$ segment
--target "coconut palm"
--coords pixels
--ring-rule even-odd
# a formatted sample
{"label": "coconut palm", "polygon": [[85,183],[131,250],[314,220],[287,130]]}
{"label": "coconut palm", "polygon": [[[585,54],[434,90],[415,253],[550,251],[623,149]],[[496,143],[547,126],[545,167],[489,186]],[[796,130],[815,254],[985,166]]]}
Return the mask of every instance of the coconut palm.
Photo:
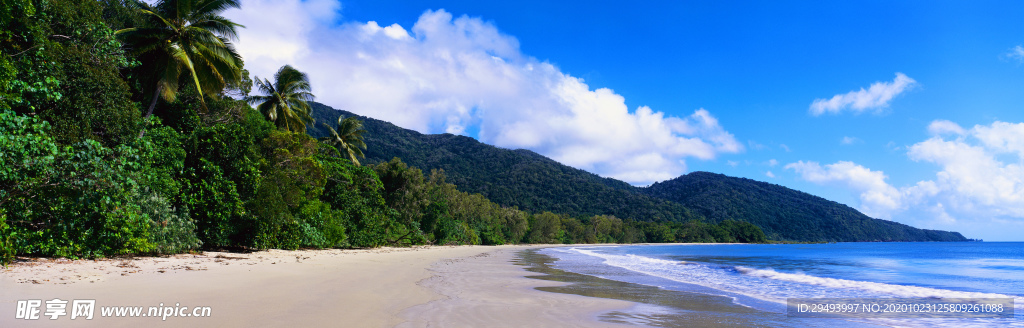
{"label": "coconut palm", "polygon": [[204,95],[216,97],[228,83],[238,81],[241,77],[242,59],[228,40],[237,38],[236,28],[242,26],[219,15],[222,11],[232,8],[240,8],[238,0],[158,0],[152,5],[136,0],[128,2],[147,24],[120,30],[115,33],[131,50],[142,56],[144,68],[151,69],[155,72],[156,87],[146,117],[151,116],[159,97],[172,102],[175,98],[182,78],[189,77],[199,95],[201,103]]}
{"label": "coconut palm", "polygon": [[361,149],[366,149],[366,145],[363,140],[363,135],[366,131],[363,126],[363,122],[353,117],[344,118],[339,116],[337,124],[337,130],[325,124],[320,123],[329,129],[330,135],[326,137],[320,138],[320,140],[332,145],[342,153],[347,153],[351,161],[356,165],[361,165],[356,157],[365,157]]}
{"label": "coconut palm", "polygon": [[311,89],[309,80],[306,74],[295,69],[289,65],[281,67],[275,75],[274,84],[265,79],[261,80],[257,77],[254,81],[258,90],[265,95],[257,96],[250,96],[245,99],[250,103],[257,106],[256,109],[281,128],[296,132],[305,132],[306,126],[314,121],[310,115],[311,109],[308,103],[315,97],[310,93]]}

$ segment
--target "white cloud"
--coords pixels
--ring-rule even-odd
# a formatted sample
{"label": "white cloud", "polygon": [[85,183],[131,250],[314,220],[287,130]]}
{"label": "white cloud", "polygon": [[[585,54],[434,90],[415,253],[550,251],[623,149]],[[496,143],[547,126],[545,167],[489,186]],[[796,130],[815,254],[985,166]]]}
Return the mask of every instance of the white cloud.
{"label": "white cloud", "polygon": [[845,110],[849,110],[859,114],[866,111],[875,110],[876,112],[889,106],[889,102],[896,96],[911,88],[917,84],[915,80],[902,73],[896,73],[895,79],[891,82],[878,82],[874,83],[866,90],[862,88],[857,91],[851,91],[845,94],[838,94],[829,99],[815,99],[810,106],[810,113],[815,116],[819,116],[826,113],[837,114]]}
{"label": "white cloud", "polygon": [[850,145],[861,142],[860,138],[845,136],[839,142],[843,145]]}
{"label": "white cloud", "polygon": [[727,164],[728,165],[735,168],[736,167],[739,165],[739,162],[730,160],[726,162]]}
{"label": "white cloud", "polygon": [[791,152],[791,149],[785,144],[779,144],[780,148],[787,152]]}
{"label": "white cloud", "polygon": [[775,159],[771,159],[765,163],[771,167],[778,165],[778,161]]}
{"label": "white cloud", "polygon": [[1015,124],[997,121],[989,126],[975,126],[972,131],[972,136],[978,139],[984,145],[992,151],[998,153],[1007,153],[1014,154],[1023,159],[1024,159],[1024,123],[1017,123]]}
{"label": "white cloud", "polygon": [[[234,21],[242,24],[247,27],[239,29],[239,40],[235,44],[239,53],[244,54],[247,68],[253,72],[261,72],[260,76],[270,78],[281,65],[276,63],[290,61],[297,57],[308,55],[310,44],[306,36],[319,26],[332,23],[341,9],[341,4],[333,0],[311,0],[301,3],[282,1],[260,0],[256,1],[247,1],[242,5],[243,10],[232,9],[226,13]],[[251,64],[270,63],[275,67],[255,67]]]}
{"label": "white cloud", "polygon": [[1003,55],[1007,58],[1013,59],[1018,61],[1024,63],[1024,48],[1020,45],[1018,45],[1013,48],[1011,48],[1008,52]]}
{"label": "white cloud", "polygon": [[384,27],[376,22],[349,22],[338,24],[340,5],[333,1],[279,1],[255,0],[244,3],[242,9],[226,13],[228,17],[248,27],[241,32],[238,48],[251,72],[261,77],[270,77],[281,65],[290,64],[308,73],[318,101],[342,109],[384,120],[425,133],[479,131],[478,138],[483,142],[503,147],[530,149],[568,165],[638,184],[646,184],[675,177],[685,172],[687,158],[714,159],[718,154],[743,152],[744,148],[706,109],[697,109],[690,116],[676,117],[642,106],[630,112],[622,96],[607,88],[593,89],[582,80],[560,71],[556,66],[521,53],[518,39],[502,33],[492,24],[477,18],[453,16],[443,10],[425,12],[410,29],[394,24]]}
{"label": "white cloud", "polygon": [[[929,124],[928,131],[933,137],[907,147],[908,159],[934,164],[939,168],[933,179],[898,188],[888,184],[886,175],[880,171],[873,171],[855,163],[843,161],[823,166],[815,162],[801,161],[784,166],[799,173],[804,180],[820,184],[838,184],[852,191],[861,200],[858,209],[871,216],[896,220],[921,227],[987,234],[992,238],[1003,240],[1016,240],[1020,237],[1013,231],[995,232],[978,228],[996,224],[1012,227],[1024,227],[1024,123],[993,122],[989,125],[977,125],[967,131],[953,122],[938,120]],[[1001,160],[999,155],[1010,155],[1017,158],[1013,161]]]}
{"label": "white cloud", "polygon": [[776,177],[774,173],[770,171],[766,171],[765,175],[769,178],[774,178]]}
{"label": "white cloud", "polygon": [[823,166],[816,162],[810,162],[798,161],[798,162],[785,165],[784,169],[792,169],[801,175],[804,180],[820,184],[836,184],[847,188],[858,194],[860,201],[859,209],[866,214],[874,217],[889,218],[892,213],[900,208],[902,196],[899,190],[891,186],[885,181],[888,177],[882,171],[874,171],[849,161],[843,161]]}
{"label": "white cloud", "polygon": [[908,154],[911,159],[936,164],[941,168],[934,180],[926,181],[927,186],[922,188],[919,198],[923,201],[944,204],[945,210],[955,217],[968,215],[990,217],[1001,217],[1024,218],[1024,167],[1020,161],[1007,163],[996,157],[1001,154],[1012,154],[1024,159],[1024,147],[1021,147],[1024,135],[1024,124],[1011,124],[997,121],[988,126],[977,125],[968,132],[969,137],[960,137],[953,139],[946,139],[938,135],[909,147]]}
{"label": "white cloud", "polygon": [[939,136],[948,134],[963,135],[967,132],[959,125],[953,122],[946,120],[936,120],[929,124],[927,129],[929,133],[934,136]]}

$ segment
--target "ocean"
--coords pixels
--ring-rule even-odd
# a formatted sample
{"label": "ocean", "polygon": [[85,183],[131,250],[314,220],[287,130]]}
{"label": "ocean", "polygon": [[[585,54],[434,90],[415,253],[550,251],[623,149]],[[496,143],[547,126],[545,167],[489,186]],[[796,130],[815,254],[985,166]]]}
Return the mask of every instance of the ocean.
{"label": "ocean", "polygon": [[[952,327],[1024,326],[1024,242],[922,242],[915,243],[753,244],[694,244],[560,247],[540,250],[537,254],[550,257],[550,267],[565,272],[650,288],[682,299],[703,296],[725,299],[729,306],[743,308],[750,311],[726,310],[716,313],[716,308],[695,310],[691,307],[700,302],[647,302],[632,313],[620,313],[605,317],[607,321],[629,322],[658,326],[689,326],[693,323],[709,326],[745,325],[751,323],[767,326],[807,326],[836,327],[851,326]],[[787,317],[787,298],[1013,298],[1015,318],[953,318],[875,318],[829,319]],[[603,291],[602,297],[616,298],[614,290]]]}

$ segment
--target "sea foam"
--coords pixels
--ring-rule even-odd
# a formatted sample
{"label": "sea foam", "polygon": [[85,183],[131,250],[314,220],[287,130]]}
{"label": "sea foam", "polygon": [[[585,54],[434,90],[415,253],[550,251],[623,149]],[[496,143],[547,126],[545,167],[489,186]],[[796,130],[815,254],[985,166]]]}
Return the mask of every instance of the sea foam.
{"label": "sea foam", "polygon": [[[779,272],[771,269],[759,269],[740,266],[712,265],[708,264],[660,259],[631,254],[619,255],[605,253],[587,249],[571,248],[565,250],[603,259],[603,264],[678,282],[703,286],[744,295],[763,300],[784,303],[786,298],[821,297],[893,297],[912,298],[916,297],[931,298],[1013,298],[1014,296],[1001,294],[959,291],[916,286],[911,286],[865,281],[821,277],[800,273]],[[1021,307],[1021,300],[1017,300],[1017,308]]]}

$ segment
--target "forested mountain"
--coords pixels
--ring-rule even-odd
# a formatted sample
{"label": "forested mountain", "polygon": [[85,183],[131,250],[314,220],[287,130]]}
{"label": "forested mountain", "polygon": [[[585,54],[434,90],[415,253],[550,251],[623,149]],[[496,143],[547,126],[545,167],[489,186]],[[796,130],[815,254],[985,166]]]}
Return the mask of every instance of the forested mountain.
{"label": "forested mountain", "polygon": [[[529,212],[548,211],[576,216],[611,215],[622,218],[659,221],[685,221],[701,218],[678,204],[637,193],[632,185],[613,179],[603,178],[591,173],[564,165],[528,150],[508,150],[484,144],[468,137],[448,134],[427,135],[398,127],[390,123],[366,117],[360,117],[367,131],[365,141],[368,147],[365,151],[367,164],[386,162],[397,156],[407,164],[426,170],[443,169],[449,181],[465,192],[481,194],[491,201],[506,206],[514,206]],[[318,138],[327,135],[326,129],[319,123],[335,124],[339,115],[352,116],[350,112],[338,111],[319,103],[313,103],[313,116],[317,123],[307,129],[310,135]]]}
{"label": "forested mountain", "polygon": [[660,182],[638,190],[647,195],[679,203],[714,222],[729,219],[749,222],[759,226],[770,239],[784,239],[830,241],[887,241],[910,240],[963,241],[965,237],[955,232],[919,229],[891,221],[871,218],[848,206],[806,193],[769,183],[706,172],[693,172],[668,181]]}
{"label": "forested mountain", "polygon": [[[365,152],[367,163],[380,163],[398,157],[410,165],[426,170],[443,169],[449,181],[465,192],[481,194],[495,203],[532,212],[548,211],[576,216],[607,215],[642,221],[685,221],[696,219],[714,223],[730,219],[752,223],[761,227],[769,239],[797,241],[959,241],[966,240],[960,233],[919,229],[894,222],[871,218],[850,207],[802,192],[776,185],[751,180],[704,172],[696,172],[647,187],[634,187],[622,181],[606,178],[564,165],[528,150],[510,150],[483,144],[469,137],[446,134],[429,135],[398,127],[388,122],[360,116],[368,133],[365,139],[368,148]],[[314,102],[313,115],[317,123],[307,130],[315,138],[326,135],[326,129],[320,123],[334,124],[339,115],[350,116],[354,114]]]}

